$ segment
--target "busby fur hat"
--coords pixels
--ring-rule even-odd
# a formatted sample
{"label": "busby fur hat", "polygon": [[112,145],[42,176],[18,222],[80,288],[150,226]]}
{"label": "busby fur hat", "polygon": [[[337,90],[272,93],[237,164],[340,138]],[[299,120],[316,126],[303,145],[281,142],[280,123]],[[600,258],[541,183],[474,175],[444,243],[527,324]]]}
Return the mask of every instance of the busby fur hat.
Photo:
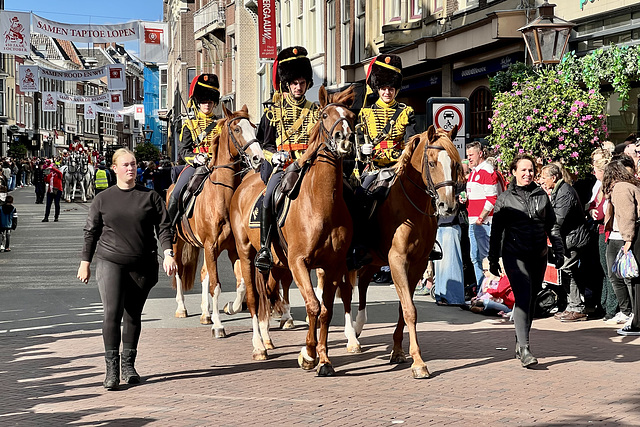
{"label": "busby fur hat", "polygon": [[287,84],[292,81],[298,78],[304,78],[308,83],[308,89],[313,85],[313,70],[309,59],[307,50],[301,46],[294,46],[282,50],[278,55],[274,67],[274,89],[279,90],[288,91]]}
{"label": "busby fur hat", "polygon": [[218,104],[220,99],[219,80],[215,74],[201,74],[193,78],[190,87],[189,94],[189,98],[193,99],[197,102],[212,101],[216,104]]}
{"label": "busby fur hat", "polygon": [[398,90],[401,88],[402,82],[402,62],[399,56],[391,54],[384,54],[378,56],[371,61],[367,75],[367,82],[372,90],[376,91],[383,87],[388,86],[393,87]]}

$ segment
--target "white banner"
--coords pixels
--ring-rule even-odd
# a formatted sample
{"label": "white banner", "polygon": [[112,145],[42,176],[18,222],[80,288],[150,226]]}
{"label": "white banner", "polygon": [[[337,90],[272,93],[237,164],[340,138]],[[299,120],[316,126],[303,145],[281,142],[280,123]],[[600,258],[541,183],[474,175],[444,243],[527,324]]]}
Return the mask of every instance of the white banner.
{"label": "white banner", "polygon": [[134,114],[134,119],[140,121],[138,122],[143,123],[145,122],[145,118],[144,105],[142,104],[137,104],[133,106],[135,107]]}
{"label": "white banner", "polygon": [[110,95],[109,107],[111,110],[118,111],[123,109],[124,108],[123,97],[121,92],[111,92]]}
{"label": "white banner", "polygon": [[106,102],[110,101],[110,93],[105,93],[91,96],[75,95],[71,95],[59,92],[55,92],[55,96],[57,97],[57,100],[77,104],[86,104],[102,102]]}
{"label": "white banner", "polygon": [[26,12],[15,12],[2,10],[0,13],[0,28],[3,32],[0,36],[0,52],[5,53],[23,55],[30,55],[30,13]]}
{"label": "white banner", "polygon": [[119,122],[124,122],[124,118],[123,114],[119,113],[115,113],[114,116],[114,122],[118,123]]}
{"label": "white banner", "polygon": [[108,90],[112,91],[119,90],[126,90],[126,79],[125,68],[124,64],[114,64],[108,66]]}
{"label": "white banner", "polygon": [[42,67],[38,67],[40,76],[57,80],[70,81],[83,81],[97,79],[107,76],[107,66],[103,66],[94,69],[78,70],[56,70]]}
{"label": "white banner", "polygon": [[130,106],[119,110],[115,110],[98,105],[94,105],[94,110],[98,113],[110,114],[119,115],[133,115],[135,110],[135,105]]}
{"label": "white banner", "polygon": [[32,14],[32,31],[36,33],[44,34],[56,39],[67,40],[80,43],[102,43],[121,42],[135,40],[139,38],[139,21],[133,21],[122,24],[103,25],[87,24],[67,24],[48,20]]}
{"label": "white banner", "polygon": [[57,102],[56,93],[54,92],[43,92],[42,97],[42,111],[47,112],[55,112],[57,108]]}
{"label": "white banner", "polygon": [[19,65],[19,82],[20,90],[24,92],[40,92],[39,83],[39,67],[34,65]]}
{"label": "white banner", "polygon": [[96,117],[96,112],[95,105],[91,104],[84,104],[84,118],[88,120],[91,119],[95,119]]}
{"label": "white banner", "polygon": [[142,21],[140,24],[139,34],[140,32],[139,43],[139,57],[143,62],[166,63],[168,55],[168,23],[164,22],[150,22]]}

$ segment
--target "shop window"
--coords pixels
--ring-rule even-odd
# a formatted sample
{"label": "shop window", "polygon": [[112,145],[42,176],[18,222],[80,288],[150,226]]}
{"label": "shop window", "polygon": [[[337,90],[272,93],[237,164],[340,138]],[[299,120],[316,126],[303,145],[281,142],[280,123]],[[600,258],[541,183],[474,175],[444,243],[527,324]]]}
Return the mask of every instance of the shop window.
{"label": "shop window", "polygon": [[482,138],[486,136],[490,133],[488,128],[489,120],[493,113],[492,106],[492,96],[490,90],[485,87],[480,87],[473,92],[470,98],[471,122],[471,138]]}
{"label": "shop window", "polygon": [[384,0],[384,18],[385,24],[387,24],[401,21],[401,0]]}
{"label": "shop window", "polygon": [[605,30],[615,28],[620,26],[630,24],[631,14],[626,14],[622,15],[604,19],[603,22],[603,26]]}
{"label": "shop window", "polygon": [[617,35],[608,36],[604,38],[604,45],[607,46],[611,44],[620,44],[630,42],[632,37],[631,32],[624,32],[626,33],[615,34]]}

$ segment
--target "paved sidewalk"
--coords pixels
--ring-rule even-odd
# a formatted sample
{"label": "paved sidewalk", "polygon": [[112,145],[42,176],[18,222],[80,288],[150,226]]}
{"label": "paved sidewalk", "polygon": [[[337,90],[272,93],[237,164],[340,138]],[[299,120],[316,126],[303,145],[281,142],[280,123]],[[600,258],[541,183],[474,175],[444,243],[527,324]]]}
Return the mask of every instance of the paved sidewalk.
{"label": "paved sidewalk", "polygon": [[[386,285],[371,286],[368,324],[360,339],[364,352],[355,355],[346,353],[341,304],[337,304],[330,336],[330,355],[337,372],[334,378],[320,378],[297,367],[297,357],[305,338],[304,309],[298,290],[292,290],[293,313],[298,327],[291,331],[278,331],[274,320],[272,334],[276,347],[265,362],[252,362],[250,322],[247,312],[223,319],[229,338],[215,340],[208,326],[199,325],[199,291],[187,294],[188,319],[174,319],[175,298],[166,275],[153,290],[145,309],[138,364],[144,383],[112,392],[103,390],[104,364],[100,326],[102,312],[95,282],[85,286],[74,280],[82,239],[82,228],[88,205],[64,203],[60,223],[40,224],[43,205],[32,205],[32,187],[14,191],[21,222],[13,237],[13,251],[0,256],[0,425],[164,426],[313,425],[349,426],[420,425],[598,425],[625,426],[640,425],[640,339],[616,336],[614,328],[596,320],[565,325],[552,319],[535,320],[532,335],[532,349],[541,362],[537,369],[525,370],[513,356],[514,335],[512,323],[500,319],[484,317],[452,307],[438,307],[428,297],[416,297],[419,314],[419,342],[433,377],[424,381],[411,379],[409,364],[390,365],[388,361],[397,306],[395,290]],[[220,263],[225,271],[223,302],[232,299],[228,262]],[[405,332],[405,350],[409,341]]]}

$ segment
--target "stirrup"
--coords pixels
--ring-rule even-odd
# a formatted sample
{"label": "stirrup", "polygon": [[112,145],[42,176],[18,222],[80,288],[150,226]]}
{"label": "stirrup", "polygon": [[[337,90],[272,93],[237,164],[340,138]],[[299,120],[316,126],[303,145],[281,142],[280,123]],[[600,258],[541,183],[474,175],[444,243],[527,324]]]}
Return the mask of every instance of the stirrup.
{"label": "stirrup", "polygon": [[442,248],[439,242],[436,240],[428,258],[429,260],[434,261],[442,260],[443,256]]}
{"label": "stirrup", "polygon": [[272,260],[271,253],[270,249],[266,247],[262,247],[258,252],[255,258],[254,264],[260,273],[265,274],[269,272],[272,267]]}

